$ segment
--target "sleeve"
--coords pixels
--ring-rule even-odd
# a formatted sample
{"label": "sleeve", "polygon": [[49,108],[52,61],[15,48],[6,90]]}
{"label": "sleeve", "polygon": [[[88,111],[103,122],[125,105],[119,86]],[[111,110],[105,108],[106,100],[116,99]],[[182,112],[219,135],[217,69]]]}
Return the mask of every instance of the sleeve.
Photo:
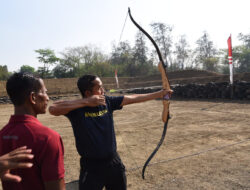
{"label": "sleeve", "polygon": [[68,118],[71,118],[72,117],[78,112],[79,108],[74,110],[73,110],[69,112],[66,114],[64,115]]}
{"label": "sleeve", "polygon": [[114,110],[118,110],[122,109],[121,103],[122,103],[124,96],[106,96],[106,100],[108,100],[105,102],[109,102],[111,110],[114,111]]}
{"label": "sleeve", "polygon": [[64,168],[64,149],[62,140],[59,134],[55,134],[57,135],[50,136],[47,141],[46,144],[41,152],[40,159],[41,157],[41,173],[43,181],[48,181],[57,180],[63,178],[64,178],[65,169]]}

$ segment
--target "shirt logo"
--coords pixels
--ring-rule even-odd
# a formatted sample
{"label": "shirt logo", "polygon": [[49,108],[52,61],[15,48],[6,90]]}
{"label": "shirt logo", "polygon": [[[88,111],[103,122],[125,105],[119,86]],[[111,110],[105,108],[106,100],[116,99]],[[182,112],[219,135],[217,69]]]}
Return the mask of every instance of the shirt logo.
{"label": "shirt logo", "polygon": [[5,140],[9,140],[10,139],[14,140],[18,140],[18,136],[3,136],[2,138]]}
{"label": "shirt logo", "polygon": [[85,112],[85,117],[98,117],[102,116],[106,113],[108,112],[106,108],[105,110],[104,110],[97,112]]}

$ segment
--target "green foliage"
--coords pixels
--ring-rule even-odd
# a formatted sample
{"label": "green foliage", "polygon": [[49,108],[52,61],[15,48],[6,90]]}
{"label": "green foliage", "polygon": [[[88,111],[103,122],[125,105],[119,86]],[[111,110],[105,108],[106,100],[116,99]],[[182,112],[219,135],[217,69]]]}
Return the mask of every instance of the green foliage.
{"label": "green foliage", "polygon": [[72,69],[68,67],[68,65],[63,64],[59,64],[53,69],[52,73],[53,72],[54,77],[59,78],[71,78],[75,77],[75,71]]}
{"label": "green foliage", "polygon": [[189,57],[190,49],[189,51],[189,46],[187,42],[186,37],[183,35],[182,35],[179,40],[178,43],[175,44],[175,48],[176,50],[174,51],[176,58],[173,64],[171,69],[174,70],[184,69],[185,67],[185,63],[188,61]]}
{"label": "green foliage", "polygon": [[246,46],[236,46],[238,47],[234,48],[233,58],[233,62],[235,65],[235,71],[238,72],[250,72],[250,48],[249,48]]}
{"label": "green foliage", "polygon": [[11,74],[9,74],[7,66],[5,65],[1,66],[3,65],[0,65],[0,80],[6,80],[9,76]]}
{"label": "green foliage", "polygon": [[[233,60],[234,73],[250,72],[250,34],[244,35],[241,32],[238,37],[243,43],[242,45],[237,46],[233,47],[232,51],[233,55],[232,54]],[[226,48],[224,51],[223,49],[224,57],[223,63],[224,65],[222,67],[222,71],[224,74],[228,74],[229,73],[228,58],[228,51]]]}
{"label": "green foliage", "polygon": [[50,72],[49,67],[52,65],[56,64],[60,59],[56,57],[54,51],[50,49],[39,49],[34,51],[40,55],[36,58],[38,58],[39,62],[43,63],[43,67],[39,67],[38,69],[38,73],[40,74],[42,78],[48,78],[52,77],[52,74]]}
{"label": "green foliage", "polygon": [[112,49],[110,61],[113,70],[112,77],[114,74],[114,70],[117,69],[119,73],[119,76],[126,77],[143,76],[155,73],[155,66],[153,65],[153,61],[148,59],[147,54],[147,49],[144,37],[141,32],[137,33],[135,45],[132,49],[128,42],[120,42],[117,46],[113,45],[113,49]]}
{"label": "green foliage", "polygon": [[37,71],[38,75],[42,78],[53,78],[53,76],[49,69],[48,69],[45,67],[38,67]]}
{"label": "green foliage", "polygon": [[100,77],[107,77],[114,76],[114,70],[112,66],[108,63],[106,62],[102,62],[104,63],[96,63],[92,65],[92,66],[88,68],[88,73],[91,73]]}
{"label": "green foliage", "polygon": [[56,77],[78,77],[84,74],[93,73],[95,72],[105,76],[110,72],[110,68],[107,68],[108,61],[107,56],[102,53],[99,49],[93,46],[89,45],[89,46],[70,48],[65,49],[65,51],[61,53],[62,57],[60,60],[59,65],[56,66],[53,71]]}
{"label": "green foliage", "polygon": [[236,72],[250,72],[250,34],[243,35],[245,34],[240,33],[238,37],[243,43],[243,45],[239,46],[236,47],[233,52],[233,62],[237,63],[236,64]]}
{"label": "green foliage", "polygon": [[218,53],[217,49],[214,48],[213,43],[210,39],[208,34],[205,30],[203,34],[197,41],[196,44],[197,44],[197,48],[195,49],[196,57],[195,61],[197,66],[205,70],[214,71],[216,71],[219,60],[218,56],[217,58]]}
{"label": "green foliage", "polygon": [[32,67],[28,65],[22,65],[20,68],[20,72],[29,73],[33,73],[31,74],[35,73],[35,69]]}
{"label": "green foliage", "polygon": [[172,58],[171,53],[172,55],[172,50],[171,50],[173,42],[172,33],[173,27],[168,25],[164,23],[159,22],[155,22],[150,25],[152,29],[153,33],[153,37],[155,41],[158,45],[163,57],[163,59],[168,69],[172,64]]}
{"label": "green foliage", "polygon": [[[105,54],[95,46],[91,45],[80,47],[66,48],[61,54],[61,58],[60,59],[56,57],[53,50],[47,49],[34,50],[39,54],[38,58],[39,62],[43,63],[43,67],[39,67],[37,71],[42,77],[47,78],[53,77],[60,78],[78,77],[85,74],[94,74],[103,77],[114,77],[114,72],[117,68],[119,77],[126,77],[143,76],[159,74],[157,66],[159,60],[154,48],[151,54],[149,55],[149,49],[146,44],[146,37],[140,32],[138,32],[135,37],[135,45],[132,47],[127,41],[121,42],[117,45],[113,45],[111,53],[109,55]],[[172,33],[173,28],[163,23],[153,23],[151,25],[153,32],[153,37],[158,45],[163,56],[163,59],[168,65],[167,71],[186,69],[202,69],[216,72],[220,71],[224,73],[228,73],[227,49],[220,52],[215,48],[206,31],[203,34],[197,41],[197,47],[193,50],[189,49],[189,46],[185,36],[181,36],[177,44],[176,43],[173,51],[172,48]],[[250,34],[246,35],[240,34],[239,38],[243,41],[243,45],[239,46],[233,48],[233,59],[234,67],[236,72],[250,72]],[[24,65],[21,69],[22,70],[30,72],[34,72],[34,69]],[[51,72],[50,67],[55,64],[56,65]]]}
{"label": "green foliage", "polygon": [[219,58],[217,57],[208,57],[210,58],[206,58],[202,61],[204,61],[204,69],[210,71],[217,72],[218,70],[218,66]]}
{"label": "green foliage", "polygon": [[113,45],[110,61],[111,65],[120,66],[118,65],[130,64],[128,63],[132,62],[133,55],[132,54],[132,48],[131,48],[129,43],[125,41],[126,42],[120,42],[117,46]]}
{"label": "green foliage", "polygon": [[241,33],[238,35],[239,40],[241,40],[242,41],[244,46],[249,49],[250,47],[250,34],[247,34],[245,35]]}
{"label": "green foliage", "polygon": [[135,45],[133,49],[133,61],[135,64],[136,65],[140,65],[142,66],[147,65],[147,58],[148,60],[147,55],[148,49],[146,45],[145,39],[145,35],[141,32],[139,31],[136,35]]}

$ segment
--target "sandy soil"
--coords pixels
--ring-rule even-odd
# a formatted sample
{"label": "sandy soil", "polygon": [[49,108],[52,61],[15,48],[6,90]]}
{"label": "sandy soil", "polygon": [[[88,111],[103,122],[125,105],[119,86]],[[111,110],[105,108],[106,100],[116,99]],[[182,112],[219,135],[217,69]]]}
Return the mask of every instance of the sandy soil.
{"label": "sandy soil", "polygon": [[[160,149],[147,169],[145,175],[146,179],[142,181],[141,174],[142,166],[157,144],[161,136],[163,125],[161,121],[162,102],[158,100],[154,100],[149,102],[125,106],[123,110],[115,112],[114,116],[115,122],[118,146],[118,150],[127,169],[128,190],[191,190],[250,190],[250,102],[210,101],[199,101],[193,100],[187,101],[173,100],[170,107],[172,118],[169,123],[168,129],[165,140]],[[41,122],[60,133],[64,142],[65,154],[66,182],[71,182],[78,179],[79,171],[79,157],[75,148],[75,143],[71,127],[69,121],[63,116],[55,117],[48,114],[38,116]],[[0,129],[8,122],[10,114],[14,111],[12,105],[0,105]]]}

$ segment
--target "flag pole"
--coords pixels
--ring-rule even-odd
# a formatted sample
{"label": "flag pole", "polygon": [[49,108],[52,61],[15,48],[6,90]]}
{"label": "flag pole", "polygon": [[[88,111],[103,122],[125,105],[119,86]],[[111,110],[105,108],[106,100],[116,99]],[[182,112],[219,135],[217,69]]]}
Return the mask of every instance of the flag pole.
{"label": "flag pole", "polygon": [[115,69],[115,77],[117,88],[118,90],[119,88],[119,83],[117,73],[117,69]]}
{"label": "flag pole", "polygon": [[231,100],[233,97],[233,66],[232,51],[232,44],[231,33],[227,41],[228,45],[228,58],[229,64],[230,78],[231,94]]}

